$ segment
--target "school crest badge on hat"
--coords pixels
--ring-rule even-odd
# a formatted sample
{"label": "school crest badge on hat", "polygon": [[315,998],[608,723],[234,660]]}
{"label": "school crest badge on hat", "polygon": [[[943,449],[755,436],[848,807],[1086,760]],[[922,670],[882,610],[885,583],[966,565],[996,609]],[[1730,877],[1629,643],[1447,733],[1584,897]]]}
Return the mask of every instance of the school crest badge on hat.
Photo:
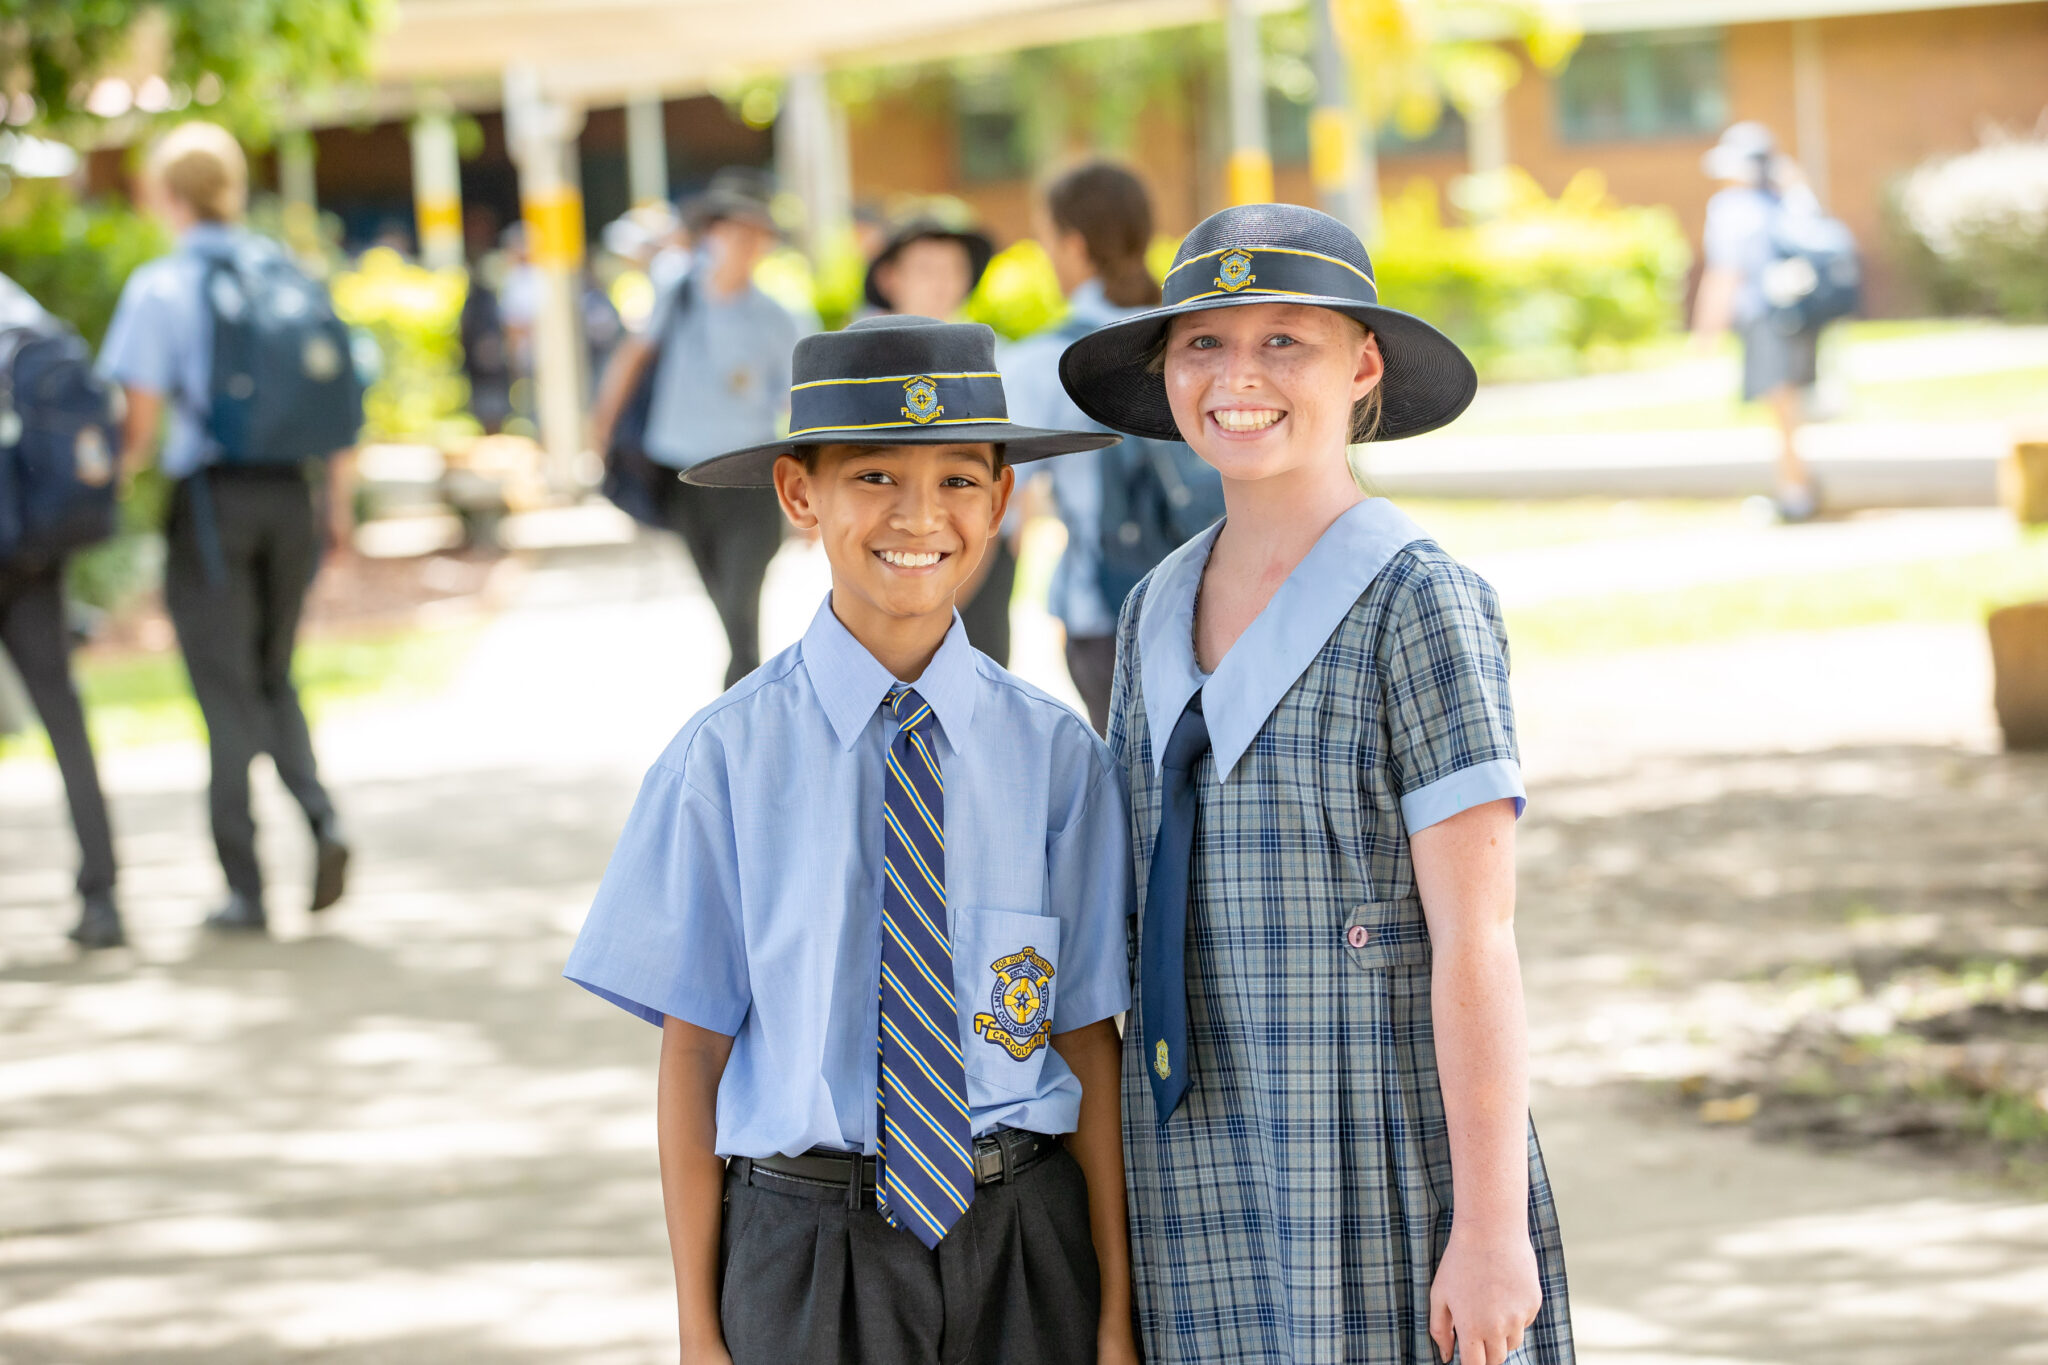
{"label": "school crest badge on hat", "polygon": [[904,387],[906,406],[902,408],[902,415],[920,424],[926,424],[943,415],[944,407],[939,401],[936,383],[930,376],[919,376],[908,380]]}
{"label": "school crest badge on hat", "polygon": [[1244,250],[1231,250],[1219,259],[1218,274],[1214,281],[1215,286],[1227,292],[1235,292],[1256,281],[1256,277],[1252,272],[1252,257]]}
{"label": "school crest badge on hat", "polygon": [[1047,1044],[1051,1017],[1053,965],[1028,945],[1019,952],[999,959],[990,965],[996,979],[990,998],[991,1013],[977,1013],[972,1020],[974,1031],[990,1043],[1003,1047],[1015,1060],[1023,1061]]}

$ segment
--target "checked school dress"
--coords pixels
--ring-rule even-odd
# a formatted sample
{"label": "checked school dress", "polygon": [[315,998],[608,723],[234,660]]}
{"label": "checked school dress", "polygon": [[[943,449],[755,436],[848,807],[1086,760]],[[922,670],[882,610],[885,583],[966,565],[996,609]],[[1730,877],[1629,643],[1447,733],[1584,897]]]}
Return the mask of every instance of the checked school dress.
{"label": "checked school dress", "polygon": [[[1137,891],[1143,896],[1162,806],[1157,752],[1198,687],[1213,746],[1195,765],[1198,796],[1185,956],[1191,1089],[1163,1126],[1148,1084],[1151,1050],[1136,1025],[1126,1029],[1123,1097],[1136,1299],[1149,1361],[1246,1365],[1407,1364],[1438,1359],[1428,1335],[1429,1290],[1452,1225],[1451,1160],[1431,1030],[1430,942],[1407,843],[1410,832],[1489,799],[1521,798],[1503,631],[1493,592],[1383,499],[1371,499],[1338,519],[1209,677],[1197,672],[1191,640],[1195,594],[1216,530],[1184,545],[1135,590],[1123,609],[1109,743],[1129,777]],[[1529,1131],[1529,1225],[1545,1301],[1513,1365],[1567,1365],[1574,1359],[1561,1240],[1534,1128]],[[1133,921],[1132,962],[1138,961],[1142,905]]]}

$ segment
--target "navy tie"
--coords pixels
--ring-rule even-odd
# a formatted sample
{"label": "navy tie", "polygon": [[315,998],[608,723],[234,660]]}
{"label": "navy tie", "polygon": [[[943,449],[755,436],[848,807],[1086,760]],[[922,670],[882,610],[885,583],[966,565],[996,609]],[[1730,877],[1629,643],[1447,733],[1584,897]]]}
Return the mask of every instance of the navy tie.
{"label": "navy tie", "polygon": [[1145,1054],[1158,1122],[1163,1125],[1177,1108],[1189,1087],[1187,1002],[1184,964],[1194,832],[1199,802],[1194,770],[1210,743],[1198,690],[1188,703],[1166,744],[1162,765],[1160,822],[1150,864],[1142,930],[1140,989]]}
{"label": "navy tie", "polygon": [[946,903],[943,788],[934,743],[933,711],[912,689],[898,685],[886,702],[899,728],[888,752],[884,802],[885,882],[883,887],[878,1090],[879,1208],[892,1223],[910,1229],[925,1246],[935,1249],[975,1196],[973,1146],[952,976],[953,964]]}

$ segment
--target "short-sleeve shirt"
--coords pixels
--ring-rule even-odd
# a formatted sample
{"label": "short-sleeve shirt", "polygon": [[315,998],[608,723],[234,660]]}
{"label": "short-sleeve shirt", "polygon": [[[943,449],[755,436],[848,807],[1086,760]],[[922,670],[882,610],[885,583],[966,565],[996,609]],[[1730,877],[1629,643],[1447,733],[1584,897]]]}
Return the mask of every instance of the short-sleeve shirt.
{"label": "short-sleeve shirt", "polygon": [[140,266],[130,275],[102,343],[98,370],[120,384],[163,396],[169,409],[169,425],[159,461],[162,472],[173,480],[190,476],[217,454],[216,445],[205,432],[205,416],[210,405],[212,319],[202,297],[205,258],[236,252],[249,236],[244,228],[202,221],[183,232],[171,254]]}
{"label": "short-sleeve shirt", "polygon": [[[648,774],[564,974],[650,1023],[668,1016],[735,1038],[717,1100],[717,1151],[724,1155],[797,1154],[815,1145],[874,1153],[886,753],[897,728],[883,704],[897,680],[838,621],[827,598],[804,637],[690,720]],[[1123,789],[1105,747],[1078,716],[971,648],[959,619],[914,687],[937,715],[944,804],[946,910],[970,1115],[976,1135],[1004,1125],[1048,1134],[1074,1130],[1081,1085],[1055,1051],[1042,1044],[1023,1058],[974,1030],[974,1015],[991,1013],[999,962],[1029,947],[1052,964],[1052,1034],[1118,1015],[1130,1002],[1125,933],[1131,873]]]}
{"label": "short-sleeve shirt", "polygon": [[1775,259],[1772,237],[1773,222],[1781,212],[1819,212],[1819,205],[1809,188],[1795,185],[1775,194],[1754,186],[1736,185],[1717,191],[1708,202],[1703,233],[1703,251],[1708,267],[1733,271],[1740,277],[1733,304],[1732,322],[1740,328],[1760,320],[1769,311],[1762,290],[1763,274]]}
{"label": "short-sleeve shirt", "polygon": [[[1107,637],[1115,633],[1118,604],[1108,601],[1099,584],[1102,493],[1101,451],[1081,451],[1061,456],[1045,464],[1059,516],[1068,531],[1067,542],[1048,589],[1048,606],[1073,638]],[[1107,430],[1080,411],[1059,380],[1059,357],[1083,329],[1091,330],[1144,310],[1119,308],[1109,303],[1098,279],[1078,285],[1069,301],[1069,314],[1061,325],[1007,347],[999,357],[1011,420],[1024,425],[1056,430]]]}
{"label": "short-sleeve shirt", "polygon": [[673,286],[659,296],[644,333],[659,348],[645,438],[648,455],[665,466],[684,470],[714,455],[775,439],[788,404],[793,350],[801,329],[788,311],[751,283],[736,295],[720,299],[697,277],[687,287]]}

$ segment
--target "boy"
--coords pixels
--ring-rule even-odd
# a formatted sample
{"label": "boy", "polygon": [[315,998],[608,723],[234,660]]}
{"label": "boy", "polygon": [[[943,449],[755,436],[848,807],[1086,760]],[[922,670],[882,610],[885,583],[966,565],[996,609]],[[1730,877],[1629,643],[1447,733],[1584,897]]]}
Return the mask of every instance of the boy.
{"label": "boy", "polygon": [[1128,839],[1120,789],[1104,749],[1078,717],[971,649],[954,602],[997,532],[1014,483],[1009,464],[1107,444],[1105,435],[1034,430],[1008,423],[988,327],[890,315],[796,344],[791,437],[696,464],[686,477],[707,486],[774,486],[785,515],[823,540],[834,585],[803,640],[741,681],[687,724],[649,774],[564,974],[663,1029],[658,1104],[662,1175],[684,1361],[876,1364],[1133,1360],[1114,1016],[1127,1007]]}

